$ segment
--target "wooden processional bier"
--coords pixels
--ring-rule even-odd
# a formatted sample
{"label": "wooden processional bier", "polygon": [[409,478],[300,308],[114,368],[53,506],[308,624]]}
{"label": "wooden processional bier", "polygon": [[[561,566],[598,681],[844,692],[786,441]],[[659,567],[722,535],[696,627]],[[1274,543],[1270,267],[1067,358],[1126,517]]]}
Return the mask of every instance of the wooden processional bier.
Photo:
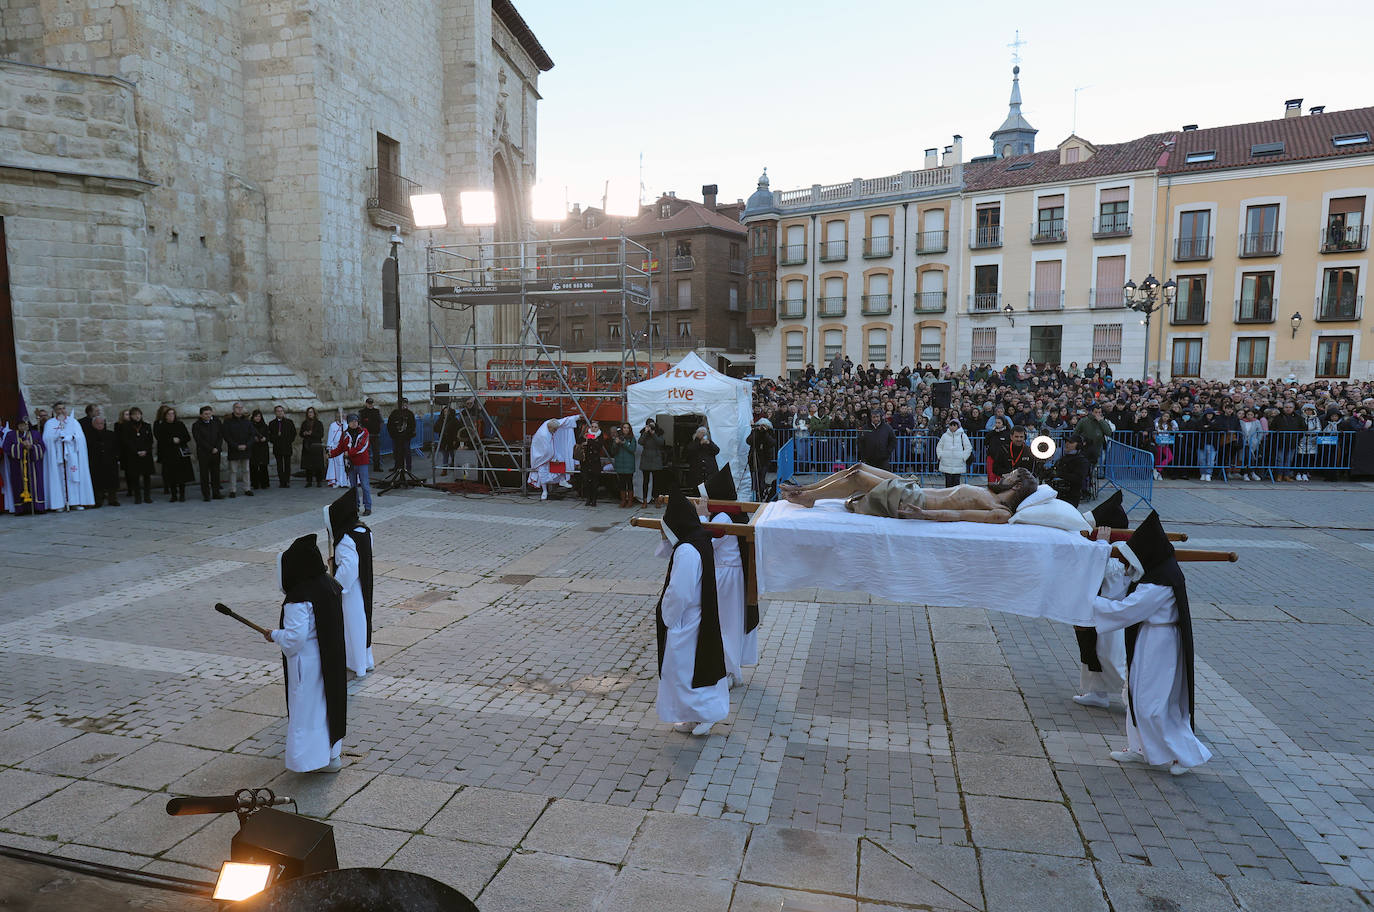
{"label": "wooden processional bier", "polygon": [[[753,548],[755,540],[755,525],[766,503],[746,501],[705,500],[708,514],[721,511],[735,511],[749,514],[748,524],[727,522],[723,523],[702,521],[703,528],[710,532],[737,536],[749,542]],[[1237,562],[1239,556],[1233,551],[1175,549],[1175,558],[1181,562]],[[746,577],[746,599],[750,604],[758,602],[756,560],[749,562]],[[662,522],[658,518],[638,516],[631,518],[630,524],[636,527],[661,530]],[[1123,542],[1130,538],[1133,529],[1113,529],[1110,538],[1111,542]],[[1169,541],[1182,542],[1188,539],[1187,533],[1168,532]],[[703,498],[687,498],[699,507]],[[655,501],[661,505],[666,503],[666,497],[660,497]],[[1113,547],[1112,555],[1120,558],[1120,552]],[[1092,538],[1092,533],[1083,531],[1082,536]]]}

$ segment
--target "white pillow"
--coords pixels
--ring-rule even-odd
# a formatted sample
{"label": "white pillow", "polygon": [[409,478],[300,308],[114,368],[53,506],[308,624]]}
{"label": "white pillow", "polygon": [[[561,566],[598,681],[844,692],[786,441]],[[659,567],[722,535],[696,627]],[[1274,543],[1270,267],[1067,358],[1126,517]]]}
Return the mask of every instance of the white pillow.
{"label": "white pillow", "polygon": [[1076,508],[1064,501],[1055,498],[1047,502],[1028,507],[1022,506],[1007,522],[1015,524],[1020,523],[1046,526],[1072,532],[1091,531],[1091,526]]}
{"label": "white pillow", "polygon": [[1034,492],[1024,499],[1018,507],[1018,512],[1023,509],[1039,505],[1057,499],[1057,491],[1048,484],[1040,484]]}

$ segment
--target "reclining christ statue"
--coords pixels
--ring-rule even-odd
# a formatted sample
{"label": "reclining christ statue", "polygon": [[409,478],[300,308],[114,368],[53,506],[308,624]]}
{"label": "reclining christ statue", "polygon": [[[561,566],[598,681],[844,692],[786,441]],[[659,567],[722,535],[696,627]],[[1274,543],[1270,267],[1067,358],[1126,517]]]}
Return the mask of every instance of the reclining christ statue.
{"label": "reclining christ statue", "polygon": [[781,492],[787,501],[809,508],[819,499],[846,498],[846,510],[860,514],[905,519],[921,519],[942,522],[966,521],[998,524],[1007,523],[1020,504],[1038,488],[1038,481],[1028,469],[1020,468],[985,486],[961,484],[951,488],[927,489],[921,487],[918,479],[901,477],[863,463],[858,463],[817,482],[807,485],[782,484]]}

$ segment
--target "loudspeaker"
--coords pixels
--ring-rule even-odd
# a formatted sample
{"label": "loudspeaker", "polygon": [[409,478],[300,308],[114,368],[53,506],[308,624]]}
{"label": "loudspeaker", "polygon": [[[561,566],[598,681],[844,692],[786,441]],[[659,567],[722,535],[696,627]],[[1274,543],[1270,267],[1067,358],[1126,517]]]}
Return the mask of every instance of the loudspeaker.
{"label": "loudspeaker", "polygon": [[339,868],[332,827],[311,819],[265,807],[245,819],[231,841],[231,860],[282,866],[281,880]]}
{"label": "loudspeaker", "polygon": [[932,405],[936,408],[949,408],[951,401],[952,389],[952,385],[951,381],[939,381],[931,384]]}
{"label": "loudspeaker", "polygon": [[434,384],[433,395],[433,404],[441,408],[450,404],[450,398],[447,394],[450,390],[450,385],[446,382],[442,382]]}

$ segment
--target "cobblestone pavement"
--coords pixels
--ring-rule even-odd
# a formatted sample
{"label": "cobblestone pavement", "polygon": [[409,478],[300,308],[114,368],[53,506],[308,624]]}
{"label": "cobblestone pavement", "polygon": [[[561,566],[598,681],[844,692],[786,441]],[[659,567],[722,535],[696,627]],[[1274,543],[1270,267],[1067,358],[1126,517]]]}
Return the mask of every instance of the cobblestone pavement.
{"label": "cobblestone pavement", "polygon": [[1368,909],[1374,885],[1374,584],[1374,487],[1172,484],[1156,488],[1155,506],[1195,547],[1236,549],[1241,562],[1188,567],[1198,642],[1198,730],[1216,757],[1189,777],[1113,764],[1106,752],[1123,743],[1123,711],[1081,708],[1070,701],[1078,676],[1071,629],[1006,613],[888,604],[851,592],[781,592],[765,600],[760,662],[732,697],[732,717],[705,740],[671,732],[655,719],[653,606],[663,575],[654,534],[625,525],[628,511],[569,502],[405,492],[377,498],[376,673],[352,686],[345,770],[333,777],[284,774],[281,665],[272,649],[210,608],[217,599],[262,622],[276,620],[275,554],[294,536],[319,529],[325,492],[271,490],[252,500],[125,507],[30,519],[0,518],[0,656],[0,843],[205,880],[226,854],[234,820],[165,817],[167,796],[269,784],[334,826],[341,863],[414,869],[457,885],[485,911],[550,909],[811,910],[1205,910]]}

